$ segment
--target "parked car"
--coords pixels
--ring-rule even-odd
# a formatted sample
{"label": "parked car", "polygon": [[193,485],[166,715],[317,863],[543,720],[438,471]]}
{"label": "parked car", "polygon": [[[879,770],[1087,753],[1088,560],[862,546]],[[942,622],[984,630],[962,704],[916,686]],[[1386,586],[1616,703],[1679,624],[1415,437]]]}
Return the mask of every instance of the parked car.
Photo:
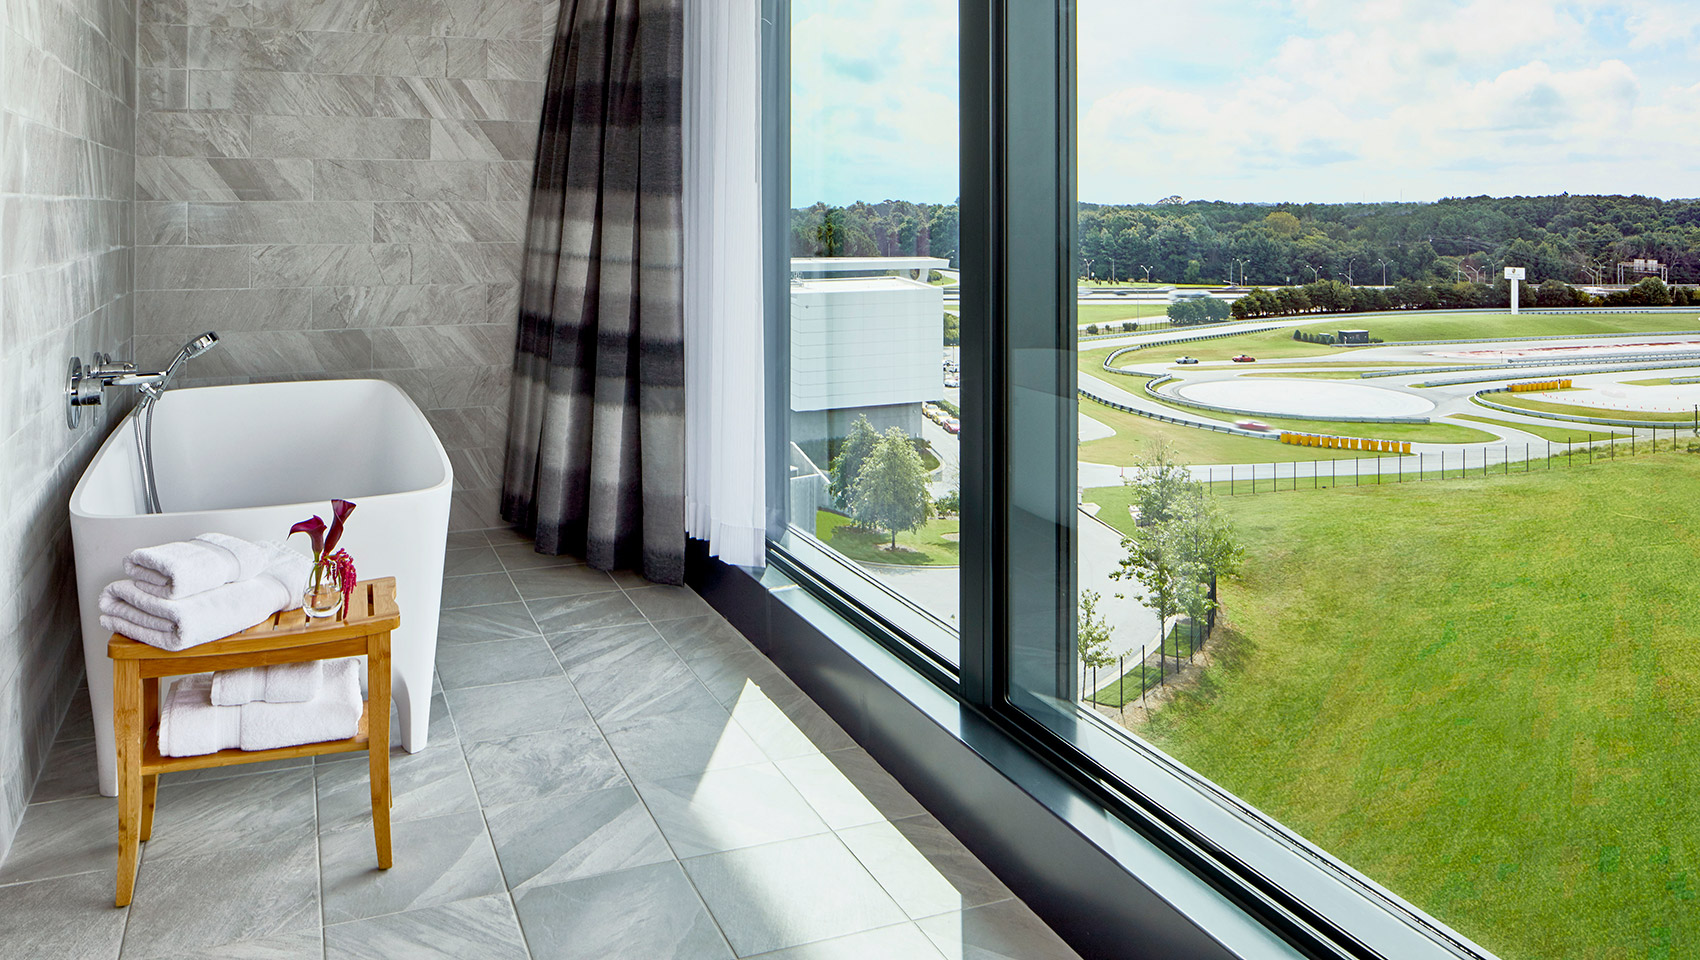
{"label": "parked car", "polygon": [[1246,363],[1255,362],[1255,358],[1249,355],[1242,353],[1231,358],[1234,363]]}
{"label": "parked car", "polygon": [[1195,365],[1199,363],[1198,359],[1188,356],[1183,356],[1176,359],[1174,362],[1179,365]]}
{"label": "parked car", "polygon": [[1268,431],[1271,429],[1267,424],[1250,419],[1246,420],[1236,421],[1235,425],[1241,429],[1253,431]]}
{"label": "parked car", "polygon": [[960,433],[960,426],[959,422],[956,418],[952,417],[946,419],[943,425],[944,429],[949,433],[954,435]]}

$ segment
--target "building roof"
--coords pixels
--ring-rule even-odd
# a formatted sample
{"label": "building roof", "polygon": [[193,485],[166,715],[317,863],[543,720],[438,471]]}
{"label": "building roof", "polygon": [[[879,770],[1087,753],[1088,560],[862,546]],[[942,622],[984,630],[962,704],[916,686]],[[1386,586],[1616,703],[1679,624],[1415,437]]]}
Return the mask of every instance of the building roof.
{"label": "building roof", "polygon": [[797,273],[814,274],[948,269],[949,261],[941,257],[823,257],[791,258],[791,270]]}

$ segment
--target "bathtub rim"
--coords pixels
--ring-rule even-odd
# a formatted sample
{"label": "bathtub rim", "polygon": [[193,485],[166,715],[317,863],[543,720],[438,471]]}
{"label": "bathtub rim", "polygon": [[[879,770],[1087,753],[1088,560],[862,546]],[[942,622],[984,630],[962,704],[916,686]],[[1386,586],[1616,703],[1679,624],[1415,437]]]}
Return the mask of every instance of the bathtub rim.
{"label": "bathtub rim", "polygon": [[[313,379],[214,385],[176,388],[172,391],[214,391],[258,387],[270,387],[333,383],[378,384],[397,395],[423,425],[442,469],[441,480],[431,485],[387,493],[366,495],[360,498],[361,502],[412,496],[450,488],[452,496],[453,467],[440,437],[428,418],[412,397],[393,382],[378,378]],[[115,451],[125,431],[133,429],[131,425],[140,408],[133,408],[114,425],[78,478],[69,499],[69,513],[72,518],[84,520],[119,520],[151,516],[174,516],[210,512],[205,508],[162,512],[158,514],[90,512],[83,504],[89,479]],[[231,513],[287,507],[309,507],[321,501],[298,501],[286,503],[271,503],[240,507],[219,508],[216,512]]]}

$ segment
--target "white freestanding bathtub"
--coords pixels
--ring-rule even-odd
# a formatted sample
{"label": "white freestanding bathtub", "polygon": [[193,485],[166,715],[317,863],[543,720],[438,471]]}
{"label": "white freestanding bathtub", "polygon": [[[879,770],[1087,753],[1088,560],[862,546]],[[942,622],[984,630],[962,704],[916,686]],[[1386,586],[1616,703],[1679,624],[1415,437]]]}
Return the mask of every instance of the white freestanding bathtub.
{"label": "white freestanding bathtub", "polygon": [[[401,623],[393,635],[393,688],[404,748],[415,753],[426,745],[453,470],[443,447],[420,408],[397,386],[382,380],[330,380],[173,389],[156,405],[153,429],[155,471],[162,514],[148,515],[143,504],[139,455],[129,417],[103,443],[71,494],[70,509],[87,675],[94,718],[101,793],[116,794],[111,662],[105,653],[109,635],[99,624],[98,596],[105,584],[123,577],[123,559],[132,549],[217,532],[255,540],[284,540],[292,524],[317,513],[329,523],[332,497],[356,502],[341,542],[355,561],[361,579],[396,576]],[[311,552],[306,535],[297,535],[290,545],[304,554]]]}

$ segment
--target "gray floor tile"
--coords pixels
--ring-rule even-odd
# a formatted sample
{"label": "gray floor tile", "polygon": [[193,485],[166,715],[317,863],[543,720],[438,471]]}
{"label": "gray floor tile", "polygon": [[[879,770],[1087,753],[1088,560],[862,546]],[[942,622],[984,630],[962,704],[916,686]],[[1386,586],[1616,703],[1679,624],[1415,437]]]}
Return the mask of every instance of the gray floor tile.
{"label": "gray floor tile", "polygon": [[925,808],[863,750],[855,748],[776,761],[776,765],[830,827],[838,829],[926,814]]}
{"label": "gray floor tile", "polygon": [[56,877],[91,871],[114,871],[116,864],[117,842],[117,802],[115,798],[91,797],[27,805],[4,863],[0,863],[0,884]]}
{"label": "gray floor tile", "polygon": [[920,928],[947,957],[962,960],[1079,960],[1078,955],[1023,903],[1015,900],[1008,900],[955,914],[945,914],[918,921]]}
{"label": "gray floor tile", "polygon": [[650,630],[646,636],[642,631],[648,627],[618,627],[604,630],[552,635],[549,640],[586,707],[599,722],[608,722],[655,713],[654,705],[671,700],[684,700],[692,696],[707,697],[694,675],[668,644]]}
{"label": "gray floor tile", "polygon": [[533,545],[534,541],[531,537],[510,527],[493,527],[483,531],[486,540],[492,545],[498,547],[517,544]]}
{"label": "gray floor tile", "polygon": [[466,549],[449,549],[445,556],[444,577],[453,577],[502,572],[504,568],[495,550],[487,545]]}
{"label": "gray floor tile", "polygon": [[651,622],[686,618],[714,614],[713,608],[699,595],[689,587],[666,585],[649,585],[627,590],[634,604]]}
{"label": "gray floor tile", "polygon": [[445,696],[460,738],[467,743],[571,726],[590,725],[590,716],[567,677],[561,676],[496,685],[447,690]]}
{"label": "gray floor tile", "polygon": [[511,572],[521,570],[560,566],[583,565],[583,559],[569,555],[549,555],[536,552],[535,544],[530,541],[519,543],[506,543],[496,546],[496,551],[504,567]]}
{"label": "gray floor tile", "polygon": [[314,768],[307,766],[258,776],[229,778],[158,787],[153,836],[142,848],[147,860],[218,853],[232,847],[291,845],[310,846],[315,824]]}
{"label": "gray floor tile", "polygon": [[373,918],[330,925],[324,931],[326,960],[527,960],[528,956],[511,901],[506,895],[492,895]]}
{"label": "gray floor tile", "polygon": [[[322,932],[315,924],[314,928],[253,939],[217,943],[206,947],[181,949],[167,955],[170,960],[319,960],[322,956]],[[139,952],[127,946],[120,959],[134,957]],[[150,956],[150,960],[168,960],[164,957],[154,958]]]}
{"label": "gray floor tile", "polygon": [[581,793],[626,784],[626,776],[595,726],[570,726],[548,731],[465,744],[467,759],[481,803],[488,808],[565,794]]}
{"label": "gray floor tile", "polygon": [[[458,741],[448,738],[436,741],[418,754],[408,754],[397,748],[391,754],[392,823],[478,810],[480,804]],[[316,782],[319,831],[372,829],[369,767],[365,762],[320,765],[316,770]]]}
{"label": "gray floor tile", "polygon": [[[301,943],[317,943],[320,923],[319,881],[313,844],[288,843],[265,847],[242,847],[205,855],[158,859],[144,858],[126,930],[124,956],[133,960],[187,956],[229,956],[255,953],[302,936]],[[237,944],[248,944],[251,949],[239,950]]]}
{"label": "gray floor tile", "polygon": [[624,648],[634,645],[643,645],[661,642],[660,634],[645,621],[609,627],[571,631],[551,635],[547,638],[561,666],[569,672],[601,660],[617,658]]}
{"label": "gray floor tile", "polygon": [[[700,774],[707,771],[767,762],[767,756],[742,728],[732,722],[729,713],[711,701],[689,709],[667,709],[650,716],[629,719],[602,727],[604,736],[628,774],[634,779],[657,780]],[[679,705],[671,701],[664,705],[671,708]]]}
{"label": "gray floor tile", "polygon": [[552,634],[645,622],[645,619],[623,591],[617,589],[610,592],[528,601],[527,605],[542,632]]}
{"label": "gray floor tile", "polygon": [[709,771],[699,775],[635,784],[674,852],[680,859],[827,832],[826,826],[772,763]]}
{"label": "gray floor tile", "polygon": [[562,675],[562,671],[548,642],[541,637],[533,636],[482,643],[445,645],[437,649],[437,670],[445,689],[452,689],[545,678]]}
{"label": "gray floor tile", "polygon": [[325,833],[319,839],[325,922],[336,923],[400,912],[504,892],[501,874],[481,813],[473,812],[397,823],[392,833],[393,867],[385,871],[377,868],[373,837],[369,832],[353,830]]}
{"label": "gray floor tile", "polygon": [[1010,898],[1014,895],[950,833],[931,816],[921,816],[898,821],[872,823],[839,831],[840,839],[912,919],[965,910]]}
{"label": "gray floor tile", "polygon": [[448,550],[468,549],[478,547],[486,547],[491,544],[482,530],[477,531],[457,531],[448,533],[446,545]]}
{"label": "gray floor tile", "polygon": [[0,953],[21,958],[85,958],[89,960],[111,960],[118,956],[128,911],[113,907],[114,877],[109,873],[86,873],[73,876],[0,887]]}
{"label": "gray floor tile", "polygon": [[86,686],[79,686],[72,696],[66,715],[63,719],[56,739],[60,741],[91,739],[94,735],[91,704]]}
{"label": "gray floor tile", "polygon": [[669,847],[633,788],[624,785],[588,793],[546,798],[537,801],[486,810],[486,819],[508,887],[518,895],[533,886],[546,885],[673,859]]}
{"label": "gray floor tile", "polygon": [[557,597],[575,596],[618,589],[618,586],[608,574],[584,565],[557,565],[526,568],[510,571],[510,575],[522,598],[527,601]]}
{"label": "gray floor tile", "polygon": [[524,602],[513,602],[443,610],[439,625],[439,654],[444,646],[534,635],[540,632]]}
{"label": "gray floor tile", "polygon": [[93,739],[68,740],[60,738],[51,749],[30,798],[32,802],[43,802],[99,795],[95,748]]}
{"label": "gray floor tile", "polygon": [[449,578],[443,581],[441,604],[444,610],[516,601],[521,599],[505,571]]}
{"label": "gray floor tile", "polygon": [[537,960],[728,960],[733,954],[678,864],[670,861],[552,885],[534,887],[515,898],[520,921],[533,957]]}
{"label": "gray floor tile", "polygon": [[684,868],[736,952],[743,957],[901,923],[908,918],[834,835],[824,834],[683,860]]}
{"label": "gray floor tile", "polygon": [[799,693],[785,699],[771,698],[765,689],[750,685],[729,708],[735,721],[775,760],[798,757],[851,748],[858,745],[832,719],[811,700]]}
{"label": "gray floor tile", "polygon": [[914,923],[904,923],[763,954],[751,960],[885,960],[945,960],[943,956]]}

